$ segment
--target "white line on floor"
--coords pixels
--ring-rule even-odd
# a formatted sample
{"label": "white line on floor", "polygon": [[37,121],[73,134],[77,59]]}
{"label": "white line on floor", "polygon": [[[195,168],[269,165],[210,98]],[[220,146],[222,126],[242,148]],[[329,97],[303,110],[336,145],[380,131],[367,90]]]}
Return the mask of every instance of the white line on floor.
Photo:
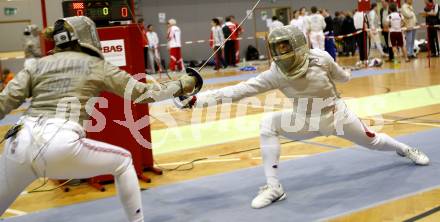
{"label": "white line on floor", "polygon": [[7,208],[6,213],[8,213],[20,216],[25,215],[28,213],[23,211],[12,209],[8,209]]}
{"label": "white line on floor", "polygon": [[365,118],[369,120],[384,121],[399,123],[402,123],[411,125],[415,125],[428,126],[440,128],[440,125],[438,124],[422,123],[415,122],[409,121],[403,121],[402,119],[402,121],[390,119],[380,118]]}
{"label": "white line on floor", "polygon": [[[223,162],[229,162],[245,160],[250,160],[248,159],[255,160],[260,160],[263,158],[259,157],[253,157],[251,158],[237,158],[219,159],[211,159],[199,161],[195,162],[194,164],[212,163]],[[309,155],[285,155],[280,157],[282,158],[280,159],[302,158],[303,157],[311,156]],[[179,165],[184,164],[189,162],[174,162],[172,163],[168,163],[158,164],[161,166],[166,166]]]}

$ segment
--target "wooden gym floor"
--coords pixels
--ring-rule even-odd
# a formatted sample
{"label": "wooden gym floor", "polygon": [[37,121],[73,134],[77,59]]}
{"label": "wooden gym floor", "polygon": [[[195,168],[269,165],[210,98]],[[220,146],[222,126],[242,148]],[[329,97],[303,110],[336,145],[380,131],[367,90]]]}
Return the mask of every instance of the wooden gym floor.
{"label": "wooden gym floor", "polygon": [[[164,171],[164,175],[158,176],[147,173],[145,174],[152,178],[152,183],[140,182],[142,188],[147,188],[164,185],[215,174],[229,172],[240,169],[259,165],[261,161],[259,150],[258,138],[255,137],[224,143],[164,153],[156,150],[159,154],[154,156],[158,166],[169,169],[181,164],[198,158],[209,157],[209,159],[195,163],[192,169],[190,165],[183,166],[181,171]],[[433,58],[429,69],[425,53],[421,54],[417,60],[413,60],[409,63],[394,64],[390,63],[385,63],[382,69],[392,69],[391,73],[356,78],[345,84],[337,84],[343,97],[360,98],[375,95],[384,95],[391,92],[397,92],[440,84],[440,74],[437,70],[440,66],[440,58]],[[357,212],[342,216],[331,221],[402,221],[423,213],[440,205],[440,188],[396,200],[391,201]],[[29,194],[25,192],[18,198],[3,217],[16,216],[51,208],[74,204],[115,195],[114,185],[106,185],[107,192],[100,192],[85,184],[70,187],[70,192],[66,193],[61,189],[49,192]],[[440,101],[439,104],[425,106],[384,113],[383,116],[387,121],[382,131],[392,136],[398,136],[434,128],[440,126]],[[298,143],[287,143],[282,146],[282,160],[298,158],[323,152],[331,151],[331,149],[323,146]],[[178,127],[190,124],[192,112],[177,110],[171,107],[165,111],[175,117]],[[352,147],[352,143],[332,136],[315,138],[311,141],[338,147]],[[226,71],[219,73],[210,72],[205,75],[207,79],[212,78],[233,76],[244,73],[232,71]],[[248,107],[246,115],[258,114],[263,112],[263,107]],[[419,221],[440,221],[440,213],[433,213]],[[238,82],[229,82],[208,85],[203,89],[212,89],[234,84]],[[353,65],[357,58],[351,57],[347,58],[340,58],[340,64],[347,65]],[[162,122],[154,121],[152,125],[153,131],[159,131],[167,126]],[[43,183],[41,179],[36,181],[26,189],[29,191]],[[235,114],[238,106],[234,104],[231,110],[231,119],[236,118]],[[219,155],[247,150],[256,148],[255,150],[219,157]],[[0,135],[4,134],[9,126],[0,126]],[[210,121],[214,121],[220,118],[220,112],[217,112]],[[266,93],[258,96],[263,105]],[[55,187],[57,183],[51,182],[45,188]],[[365,123],[372,125],[376,123],[365,118]],[[160,115],[153,107],[151,115]],[[260,71],[266,69],[268,65],[262,65],[259,69]],[[283,98],[282,94],[277,91],[277,97]],[[23,110],[16,110],[14,114],[19,114]],[[255,189],[256,193],[260,184],[256,184]],[[260,176],[264,176],[262,171]]]}

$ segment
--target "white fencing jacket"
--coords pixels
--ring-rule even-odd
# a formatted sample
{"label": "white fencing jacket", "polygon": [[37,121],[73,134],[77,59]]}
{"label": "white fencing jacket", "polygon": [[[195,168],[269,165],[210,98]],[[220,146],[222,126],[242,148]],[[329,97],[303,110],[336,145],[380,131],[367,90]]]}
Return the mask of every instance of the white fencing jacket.
{"label": "white fencing jacket", "polygon": [[169,48],[177,48],[181,47],[181,31],[179,27],[175,26],[171,26],[168,30],[168,44]]}
{"label": "white fencing jacket", "polygon": [[[304,99],[313,100],[315,98],[329,99],[335,101],[339,99],[339,93],[335,86],[335,82],[347,82],[351,76],[351,72],[339,66],[328,53],[319,49],[312,49],[309,56],[310,62],[309,67],[304,76],[294,80],[288,78],[280,72],[275,63],[272,62],[270,69],[261,73],[257,76],[248,80],[235,85],[213,90],[208,90],[197,95],[197,99],[196,106],[201,107],[211,105],[214,103],[218,104],[228,102],[234,102],[244,98],[249,97],[275,89],[278,89],[287,97],[294,100],[294,111],[298,103],[298,99]],[[308,107],[307,114],[311,114],[311,107]],[[327,106],[331,107],[336,103],[332,103]],[[312,102],[307,102],[311,106]]]}

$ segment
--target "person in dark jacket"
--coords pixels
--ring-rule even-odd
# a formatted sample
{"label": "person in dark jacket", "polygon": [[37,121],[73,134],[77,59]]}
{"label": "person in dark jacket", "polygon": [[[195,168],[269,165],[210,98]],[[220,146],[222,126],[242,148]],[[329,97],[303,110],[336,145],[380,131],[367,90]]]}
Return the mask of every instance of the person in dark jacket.
{"label": "person in dark jacket", "polygon": [[432,26],[439,24],[438,17],[439,9],[439,5],[434,2],[433,0],[425,0],[425,4],[424,13],[422,14],[426,19],[426,23],[428,26],[428,39],[431,53],[430,56],[434,57],[438,57],[440,54],[440,48],[438,43],[438,39],[437,28]]}
{"label": "person in dark jacket", "polygon": [[337,55],[334,37],[334,32],[333,19],[326,9],[321,9],[321,14],[324,18],[326,24],[326,28],[324,29],[325,39],[325,51],[327,51],[332,57],[336,62],[336,53]]}
{"label": "person in dark jacket", "polygon": [[[342,12],[337,11],[336,13],[335,11],[335,16],[333,20],[333,24],[334,34],[336,36],[338,36],[342,34],[342,25],[345,17],[344,12],[340,11]],[[343,40],[338,38],[335,38],[335,42],[338,54],[341,55],[343,52]]]}
{"label": "person in dark jacket", "polygon": [[[342,34],[344,35],[356,32],[356,29],[354,25],[354,21],[352,17],[352,12],[348,11],[347,10],[342,26]],[[351,52],[352,57],[355,53],[356,49],[356,44],[354,35],[349,37],[346,37],[342,40],[344,40],[344,56],[349,56]]]}
{"label": "person in dark jacket", "polygon": [[385,42],[385,46],[383,49],[384,52],[388,52],[389,58],[388,62],[389,61],[393,61],[394,57],[393,51],[389,43],[389,32],[388,27],[386,21],[387,18],[390,13],[389,10],[389,4],[386,0],[382,0],[382,7],[380,11],[380,23],[382,30],[382,34],[384,38]]}

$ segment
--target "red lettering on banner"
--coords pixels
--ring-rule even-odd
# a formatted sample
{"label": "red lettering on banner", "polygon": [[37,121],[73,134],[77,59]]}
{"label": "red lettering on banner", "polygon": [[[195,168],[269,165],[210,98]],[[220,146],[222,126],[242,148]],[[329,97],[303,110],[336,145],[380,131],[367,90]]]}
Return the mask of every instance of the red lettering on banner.
{"label": "red lettering on banner", "polygon": [[106,53],[118,52],[122,52],[123,50],[123,46],[119,45],[115,46],[107,46],[103,47],[103,52]]}

